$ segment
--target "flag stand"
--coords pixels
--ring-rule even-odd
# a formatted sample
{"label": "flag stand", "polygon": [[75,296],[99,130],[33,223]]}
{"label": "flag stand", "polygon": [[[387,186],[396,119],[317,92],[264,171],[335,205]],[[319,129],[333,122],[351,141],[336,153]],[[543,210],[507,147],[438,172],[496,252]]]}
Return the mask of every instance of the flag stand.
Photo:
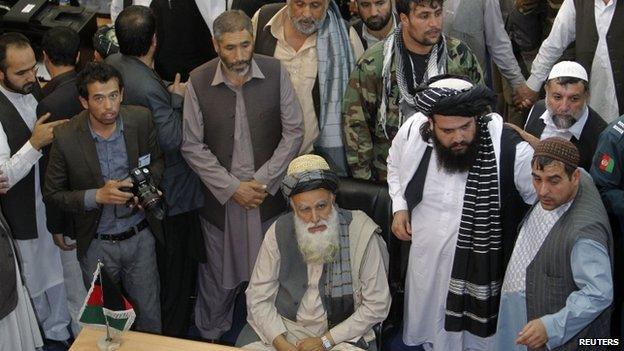
{"label": "flag stand", "polygon": [[[115,351],[119,350],[121,343],[112,338],[111,336],[108,318],[105,317],[106,325],[106,336],[102,336],[102,337],[98,339],[97,344],[99,351]],[[102,267],[105,265],[98,259],[98,267]],[[98,269],[100,276],[100,281],[102,285],[104,284],[101,278],[101,270]]]}

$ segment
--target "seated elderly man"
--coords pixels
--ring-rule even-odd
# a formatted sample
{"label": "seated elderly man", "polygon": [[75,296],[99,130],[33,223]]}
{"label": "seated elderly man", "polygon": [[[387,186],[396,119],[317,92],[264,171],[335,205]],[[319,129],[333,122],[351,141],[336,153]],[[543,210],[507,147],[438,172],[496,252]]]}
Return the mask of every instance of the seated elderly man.
{"label": "seated elderly man", "polygon": [[380,229],[363,211],[350,211],[339,208],[335,203],[335,193],[338,187],[338,178],[321,156],[305,155],[292,160],[282,184],[283,194],[289,199],[293,211],[283,215],[271,226],[265,235],[247,291],[248,323],[239,336],[237,344],[253,350],[375,350],[372,326],[386,319],[391,301],[387,279],[388,256],[384,240],[378,235]]}

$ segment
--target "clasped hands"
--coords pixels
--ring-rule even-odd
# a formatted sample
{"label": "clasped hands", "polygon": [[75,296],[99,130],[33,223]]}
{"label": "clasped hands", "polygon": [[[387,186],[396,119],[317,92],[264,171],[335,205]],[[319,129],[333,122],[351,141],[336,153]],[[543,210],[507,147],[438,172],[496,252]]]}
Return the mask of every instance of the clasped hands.
{"label": "clasped hands", "polygon": [[259,182],[254,179],[247,181],[241,181],[239,186],[231,198],[239,205],[247,210],[250,210],[258,207],[265,199],[268,194],[266,190],[267,186]]}

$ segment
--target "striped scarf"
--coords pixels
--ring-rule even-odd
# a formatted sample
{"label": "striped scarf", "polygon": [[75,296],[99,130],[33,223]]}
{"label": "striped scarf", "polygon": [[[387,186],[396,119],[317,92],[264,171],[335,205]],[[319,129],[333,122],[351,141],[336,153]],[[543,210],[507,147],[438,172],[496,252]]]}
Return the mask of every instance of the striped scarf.
{"label": "striped scarf", "polygon": [[349,31],[342,18],[338,7],[333,0],[330,0],[327,12],[327,16],[317,34],[318,70],[319,92],[321,104],[320,108],[319,125],[320,134],[315,143],[315,148],[325,156],[330,157],[337,168],[338,173],[346,175],[347,166],[341,130],[341,118],[342,100],[351,72],[355,66],[356,61],[349,37]]}
{"label": "striped scarf", "polygon": [[477,158],[468,174],[460,225],[446,305],[445,330],[450,331],[460,331],[465,330],[477,336],[486,337],[495,334],[498,313],[502,278],[502,244],[501,239],[502,229],[500,217],[500,205],[496,159],[490,134],[487,126],[490,118],[480,117],[477,122],[480,134],[480,143]]}

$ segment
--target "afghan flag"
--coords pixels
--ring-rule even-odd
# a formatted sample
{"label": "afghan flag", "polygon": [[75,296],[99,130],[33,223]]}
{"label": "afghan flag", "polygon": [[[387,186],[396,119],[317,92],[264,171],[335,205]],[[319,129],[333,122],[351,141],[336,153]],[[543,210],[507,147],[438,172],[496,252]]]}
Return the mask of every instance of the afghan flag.
{"label": "afghan flag", "polygon": [[106,326],[121,332],[128,330],[133,323],[136,316],[133,307],[121,293],[118,287],[109,276],[104,268],[102,263],[98,262],[92,283],[80,313],[79,320],[82,324],[100,326]]}

